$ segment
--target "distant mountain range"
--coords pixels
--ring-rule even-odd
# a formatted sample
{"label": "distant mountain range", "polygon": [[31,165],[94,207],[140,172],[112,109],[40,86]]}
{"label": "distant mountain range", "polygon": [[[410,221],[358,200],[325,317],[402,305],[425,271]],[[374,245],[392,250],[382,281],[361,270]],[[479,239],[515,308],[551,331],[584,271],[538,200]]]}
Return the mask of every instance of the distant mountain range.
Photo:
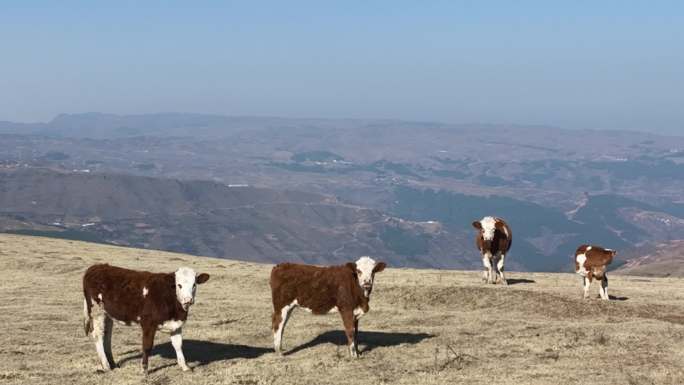
{"label": "distant mountain range", "polygon": [[343,263],[367,254],[384,258],[394,266],[473,267],[479,262],[470,248],[467,253],[456,251],[461,238],[449,236],[438,224],[407,221],[375,210],[341,203],[334,198],[305,192],[282,191],[244,186],[228,186],[213,182],[172,180],[123,175],[78,173],[64,173],[46,169],[0,169],[0,231],[84,240],[262,262],[297,261],[311,263]]}
{"label": "distant mountain range", "polygon": [[[378,121],[366,120],[296,119],[292,118],[240,116],[228,116],[186,113],[164,113],[133,115],[120,115],[92,112],[77,114],[60,114],[50,121],[43,123],[20,123],[0,121],[0,134],[42,135],[59,137],[82,138],[109,139],[142,136],[165,136],[213,138],[224,137],[239,131],[292,127],[310,126],[332,128],[346,128],[374,123]],[[381,122],[400,122],[384,120]]]}
{"label": "distant mountain range", "polygon": [[361,253],[380,255],[399,266],[474,268],[481,265],[472,241],[471,221],[486,215],[500,215],[512,224],[515,237],[509,266],[519,270],[569,271],[572,252],[579,243],[595,243],[625,251],[654,242],[668,242],[684,238],[684,137],[670,137],[623,131],[577,131],[538,126],[464,125],[386,120],[339,120],[236,117],[190,114],[157,114],[126,116],[90,113],[61,115],[47,123],[27,124],[0,122],[0,231],[57,231],[59,236],[90,237],[99,241],[248,260],[273,261],[288,259],[320,263],[338,262]]}

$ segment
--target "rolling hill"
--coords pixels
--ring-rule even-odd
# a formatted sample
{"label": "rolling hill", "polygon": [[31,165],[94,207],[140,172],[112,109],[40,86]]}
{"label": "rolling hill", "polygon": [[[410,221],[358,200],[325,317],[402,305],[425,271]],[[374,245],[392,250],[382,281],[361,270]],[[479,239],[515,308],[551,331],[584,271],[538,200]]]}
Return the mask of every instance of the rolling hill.
{"label": "rolling hill", "polygon": [[661,212],[658,208],[622,197],[606,195],[589,196],[570,218],[564,213],[533,203],[501,196],[486,197],[400,186],[393,188],[393,205],[386,211],[360,206],[331,196],[314,193],[225,184],[209,181],[193,181],[115,174],[68,172],[44,168],[0,168],[0,232],[49,236],[260,262],[277,262],[285,260],[325,264],[337,263],[366,254],[386,259],[395,266],[416,267],[479,269],[481,262],[473,243],[472,220],[494,213],[507,219],[514,231],[514,246],[508,258],[507,269],[522,271],[571,271],[571,256],[578,244],[587,243],[607,245],[626,251],[651,239],[666,239],[684,230],[684,220]]}
{"label": "rolling hill", "polygon": [[[0,382],[8,384],[142,384],[409,384],[583,384],[599,381],[606,385],[643,384],[677,385],[684,382],[684,350],[684,279],[612,276],[609,289],[615,301],[583,300],[577,275],[549,273],[511,273],[509,287],[482,285],[476,272],[389,268],[377,276],[369,313],[360,321],[360,359],[347,358],[339,315],[315,316],[296,311],[285,334],[283,357],[273,354],[270,328],[271,306],[267,279],[272,265],[266,265],[56,239],[0,234],[0,257],[4,272],[0,287],[0,323]],[[113,354],[120,367],[109,373],[100,373],[93,343],[83,335],[81,276],[90,264],[103,262],[150,271],[172,271],[182,264],[212,275],[209,281],[198,289],[197,301],[183,330],[185,355],[193,371],[185,373],[176,367],[174,353],[166,335],[159,333],[150,363],[151,373],[145,378],[140,369],[140,329],[114,325]]]}
{"label": "rolling hill", "polygon": [[674,240],[669,242],[649,243],[630,251],[619,258],[620,266],[614,271],[619,274],[658,277],[684,277],[684,240]]}
{"label": "rolling hill", "polygon": [[21,168],[0,171],[0,231],[75,239],[261,262],[297,261],[311,263],[340,263],[365,254],[383,258],[397,266],[473,268],[480,263],[472,246],[465,252],[457,251],[459,242],[464,242],[463,237],[443,231],[438,223],[408,221],[376,210],[343,203],[333,197],[297,191],[283,191],[239,185],[235,186],[203,181],[185,181],[125,175],[63,172],[48,169]]}

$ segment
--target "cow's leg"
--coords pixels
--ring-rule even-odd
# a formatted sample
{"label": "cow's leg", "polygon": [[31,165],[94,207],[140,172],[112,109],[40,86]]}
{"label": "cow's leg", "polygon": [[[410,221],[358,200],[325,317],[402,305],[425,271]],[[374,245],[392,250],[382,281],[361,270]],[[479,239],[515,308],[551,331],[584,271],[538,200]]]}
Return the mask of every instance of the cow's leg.
{"label": "cow's leg", "polygon": [[282,340],[285,327],[293,310],[296,305],[294,303],[289,305],[284,306],[280,311],[274,311],[273,318],[272,318],[274,334],[274,349],[276,353],[281,353],[282,345]]}
{"label": "cow's leg", "polygon": [[358,341],[358,327],[359,321],[360,320],[356,319],[354,321],[354,331],[353,340],[355,348],[357,355],[359,354]]}
{"label": "cow's leg", "polygon": [[106,323],[107,315],[101,312],[95,316],[92,321],[93,325],[93,329],[92,334],[94,340],[97,353],[103,370],[107,371],[111,370],[110,362],[106,353],[105,345],[104,341],[105,339]]}
{"label": "cow's leg", "polygon": [[143,325],[142,342],[142,359],[141,364],[143,372],[146,374],[148,373],[148,362],[154,342],[154,339],[156,331],[156,327],[152,325]]}
{"label": "cow's leg", "polygon": [[177,362],[180,368],[184,371],[188,371],[191,369],[187,365],[182,349],[182,329],[180,328],[171,333],[170,339],[176,353],[177,358]]}
{"label": "cow's leg", "polygon": [[602,299],[607,300],[609,300],[608,289],[608,279],[605,273],[601,281],[600,294]]}
{"label": "cow's leg", "polygon": [[497,263],[497,267],[498,273],[501,279],[501,281],[503,285],[507,285],[507,281],[504,274],[504,266],[505,254],[501,253],[499,257],[499,259]]}
{"label": "cow's leg", "polygon": [[112,339],[113,327],[114,323],[111,317],[105,315],[104,326],[104,349],[106,357],[109,363],[111,368],[115,368],[116,366],[112,353]]}
{"label": "cow's leg", "polygon": [[84,304],[83,313],[83,317],[84,331],[86,336],[88,336],[92,331],[93,327],[92,323],[93,321],[91,316],[91,312],[92,304],[88,299],[87,295],[84,299],[83,306]]}
{"label": "cow's leg", "polygon": [[494,283],[492,260],[491,262],[492,257],[491,253],[487,252],[483,255],[483,264],[485,268],[485,270],[484,274],[486,278],[486,283]]}
{"label": "cow's leg", "polygon": [[483,283],[486,283],[488,280],[488,273],[487,264],[485,260],[486,258],[484,252],[482,255],[482,258],[484,269],[482,273],[482,279]]}
{"label": "cow's leg", "polygon": [[584,299],[588,299],[589,297],[589,290],[591,283],[591,276],[588,275],[588,276],[583,277],[583,286],[584,290],[583,297]]}
{"label": "cow's leg", "polygon": [[355,342],[354,333],[355,317],[352,310],[347,310],[340,312],[344,326],[348,344],[349,351],[352,358],[357,358],[358,354]]}

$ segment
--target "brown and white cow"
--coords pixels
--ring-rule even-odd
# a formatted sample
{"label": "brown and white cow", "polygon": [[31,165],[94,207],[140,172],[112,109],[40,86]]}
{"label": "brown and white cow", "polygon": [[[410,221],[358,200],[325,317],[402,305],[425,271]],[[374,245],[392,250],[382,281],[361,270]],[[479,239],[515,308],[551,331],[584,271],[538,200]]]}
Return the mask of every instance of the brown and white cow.
{"label": "brown and white cow", "polygon": [[609,300],[608,290],[608,279],[606,274],[607,266],[611,263],[613,258],[618,253],[614,250],[610,249],[605,249],[599,246],[589,245],[584,244],[578,247],[575,254],[575,271],[583,277],[583,285],[584,291],[583,298],[589,298],[588,292],[593,278],[601,279],[601,285],[599,289],[599,293],[602,299]]}
{"label": "brown and white cow", "polygon": [[281,350],[283,333],[288,320],[294,308],[299,307],[316,315],[339,312],[345,328],[350,355],[358,358],[358,326],[359,318],[369,311],[369,297],[372,291],[375,273],[381,272],[387,265],[383,262],[376,262],[369,257],[364,256],[354,263],[348,263],[342,266],[321,267],[317,266],[288,263],[279,264],[272,269],[270,281],[274,311],[272,317],[272,327],[274,335],[274,349],[279,354]]}
{"label": "brown and white cow", "polygon": [[496,262],[496,271],[500,277],[502,284],[507,285],[507,281],[504,274],[504,265],[505,257],[511,246],[512,242],[512,236],[511,229],[503,219],[486,215],[482,220],[473,222],[471,225],[479,231],[476,237],[476,245],[481,253],[485,270],[483,273],[483,281],[494,284],[496,283],[493,267]]}
{"label": "brown and white cow", "polygon": [[197,275],[194,270],[183,266],[174,273],[155,273],[131,270],[104,264],[96,264],[87,269],[83,278],[84,306],[84,326],[86,335],[92,334],[102,367],[106,371],[111,370],[115,365],[111,350],[113,319],[128,325],[136,323],[142,327],[142,368],[146,374],[148,370],[148,360],[154,341],[156,330],[170,333],[171,342],[176,352],[178,365],[185,371],[190,369],[186,364],[182,349],[182,328],[187,319],[189,308],[195,301],[196,285],[204,283],[209,279],[209,275],[204,273]]}

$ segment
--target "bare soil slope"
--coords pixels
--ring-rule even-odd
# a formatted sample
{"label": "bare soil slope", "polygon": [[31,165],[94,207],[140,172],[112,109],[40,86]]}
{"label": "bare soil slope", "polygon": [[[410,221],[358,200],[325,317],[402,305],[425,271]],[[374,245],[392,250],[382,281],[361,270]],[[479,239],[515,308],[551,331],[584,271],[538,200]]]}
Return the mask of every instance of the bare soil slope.
{"label": "bare soil slope", "polygon": [[[338,315],[314,316],[297,311],[285,331],[283,357],[273,354],[270,327],[271,310],[268,277],[271,266],[46,238],[0,235],[0,261],[3,273],[0,288],[0,382],[14,384],[335,384],[443,384],[452,383],[485,384],[684,384],[684,279],[611,276],[610,293],[616,301],[581,300],[580,279],[570,274],[510,273],[510,287],[480,285],[478,272],[390,269],[378,275],[371,303],[371,312],[361,320],[361,359],[348,359]],[[149,376],[145,377],[139,369],[140,332],[137,327],[114,326],[113,352],[121,367],[109,373],[98,373],[95,349],[82,330],[81,276],[90,263],[105,262],[138,269],[172,271],[184,264],[213,277],[198,289],[198,297],[184,331],[186,357],[195,371],[184,374],[175,364],[175,356],[166,335],[158,334]]]}
{"label": "bare soil slope", "polygon": [[634,257],[627,257],[626,263],[614,271],[619,274],[655,277],[684,277],[684,240],[670,240],[672,241],[646,245],[642,248],[637,249],[638,255]]}

